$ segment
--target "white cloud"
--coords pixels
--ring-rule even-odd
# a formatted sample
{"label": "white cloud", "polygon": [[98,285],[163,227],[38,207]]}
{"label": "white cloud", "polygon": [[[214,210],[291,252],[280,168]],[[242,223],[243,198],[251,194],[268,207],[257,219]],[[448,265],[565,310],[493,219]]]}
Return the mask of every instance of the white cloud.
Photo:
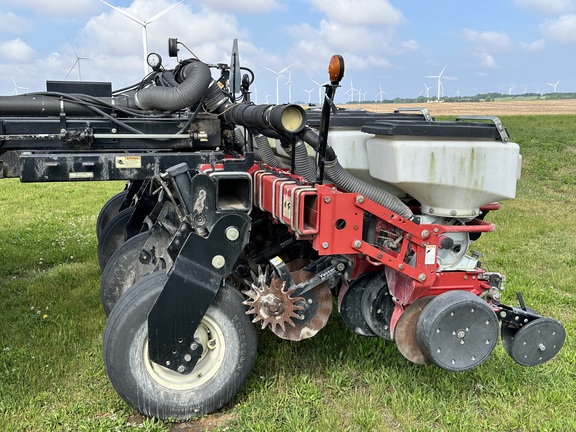
{"label": "white cloud", "polygon": [[103,5],[97,1],[93,0],[64,0],[52,1],[48,3],[44,0],[2,0],[6,6],[11,5],[22,9],[26,9],[37,15],[44,17],[57,18],[67,18],[88,16],[96,12],[101,9]]}
{"label": "white cloud", "polygon": [[488,31],[482,32],[469,29],[465,29],[463,32],[464,37],[475,45],[477,50],[484,52],[488,52],[505,51],[510,49],[512,45],[510,37],[505,32],[496,32]]}
{"label": "white cloud", "polygon": [[0,50],[3,54],[3,62],[25,63],[33,60],[35,56],[35,50],[19,38],[8,41],[4,42],[0,42]]}
{"label": "white cloud", "polygon": [[401,23],[405,20],[401,11],[390,4],[389,0],[309,0],[313,6],[327,16],[328,19],[348,26],[359,25],[391,25],[395,26]]}
{"label": "white cloud", "polygon": [[514,0],[515,4],[522,8],[530,10],[534,10],[546,14],[553,15],[557,15],[571,11],[576,9],[574,0]]}
{"label": "white cloud", "polygon": [[228,13],[240,13],[261,14],[265,14],[270,12],[284,9],[284,6],[276,0],[252,0],[248,1],[244,0],[227,0],[225,3],[220,0],[198,0],[194,3],[205,6],[216,11]]}
{"label": "white cloud", "polygon": [[556,19],[544,22],[540,27],[540,29],[543,35],[548,38],[559,42],[568,43],[576,43],[576,15],[563,15]]}
{"label": "white cloud", "polygon": [[28,29],[32,27],[32,22],[24,18],[20,17],[15,14],[11,12],[4,12],[0,11],[0,23],[2,23],[2,32],[9,33],[21,34]]}
{"label": "white cloud", "polygon": [[530,43],[524,42],[520,42],[519,44],[521,48],[525,51],[532,52],[540,51],[545,48],[546,43],[544,39],[540,39]]}
{"label": "white cloud", "polygon": [[496,68],[498,67],[494,58],[492,55],[484,52],[485,53],[479,53],[477,54],[480,60],[480,64],[485,67],[488,68]]}

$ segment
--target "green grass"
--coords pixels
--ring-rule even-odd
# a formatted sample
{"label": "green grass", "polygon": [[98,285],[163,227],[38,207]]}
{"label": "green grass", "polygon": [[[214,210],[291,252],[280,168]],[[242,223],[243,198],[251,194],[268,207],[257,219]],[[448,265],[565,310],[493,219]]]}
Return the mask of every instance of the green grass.
{"label": "green grass", "polygon": [[[567,330],[567,343],[559,355],[548,363],[531,369],[516,365],[500,345],[483,365],[467,373],[449,373],[437,368],[412,365],[401,356],[391,342],[361,337],[347,330],[336,313],[317,337],[297,343],[281,340],[268,331],[259,331],[259,354],[253,373],[240,393],[221,412],[186,424],[191,431],[208,429],[261,431],[280,430],[309,431],[435,430],[458,431],[576,431],[575,395],[576,381],[576,275],[576,215],[576,116],[524,116],[502,118],[513,140],[520,143],[524,161],[517,199],[502,203],[502,209],[487,216],[497,227],[496,232],[484,235],[472,248],[482,252],[485,269],[508,275],[505,301],[515,305],[515,291],[522,291],[528,305],[563,322]],[[117,395],[107,380],[101,357],[101,336],[106,320],[99,302],[99,269],[96,257],[95,219],[101,206],[123,186],[118,183],[19,184],[16,180],[0,180],[0,422],[0,431],[121,431],[138,430],[153,431],[186,430],[168,422],[155,422],[135,414]]]}

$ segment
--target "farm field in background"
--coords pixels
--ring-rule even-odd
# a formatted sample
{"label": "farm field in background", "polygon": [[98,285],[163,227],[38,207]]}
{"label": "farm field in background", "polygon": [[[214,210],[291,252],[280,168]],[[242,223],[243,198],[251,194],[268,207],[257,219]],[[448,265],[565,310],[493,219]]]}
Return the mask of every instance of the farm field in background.
{"label": "farm field in background", "polygon": [[[295,343],[279,339],[269,331],[259,331],[258,358],[251,376],[239,394],[220,412],[182,424],[152,421],[135,413],[121,400],[107,380],[101,354],[101,338],[106,318],[100,304],[96,236],[94,230],[97,214],[107,199],[123,188],[121,183],[22,184],[13,179],[0,180],[0,388],[0,431],[201,431],[205,430],[254,431],[363,431],[412,430],[553,431],[576,430],[576,341],[576,215],[576,100],[522,102],[538,113],[534,115],[511,102],[424,104],[433,116],[499,115],[514,142],[519,142],[523,156],[523,172],[515,200],[502,202],[502,209],[486,217],[497,226],[495,233],[484,234],[471,248],[480,251],[485,269],[508,275],[504,303],[515,304],[516,291],[522,291],[527,305],[564,323],[568,334],[564,349],[550,362],[532,369],[516,365],[499,343],[493,355],[479,367],[466,373],[450,373],[435,367],[415,366],[403,358],[391,342],[359,336],[347,329],[336,312],[326,327],[314,338]],[[392,111],[400,105],[382,104],[361,104],[364,109]]]}
{"label": "farm field in background", "polygon": [[490,102],[450,102],[408,103],[404,104],[386,103],[346,104],[339,106],[343,108],[362,108],[369,111],[380,112],[391,112],[400,107],[417,108],[426,108],[432,116],[486,115],[497,116],[524,115],[541,115],[576,114],[576,99],[540,100],[501,100]]}

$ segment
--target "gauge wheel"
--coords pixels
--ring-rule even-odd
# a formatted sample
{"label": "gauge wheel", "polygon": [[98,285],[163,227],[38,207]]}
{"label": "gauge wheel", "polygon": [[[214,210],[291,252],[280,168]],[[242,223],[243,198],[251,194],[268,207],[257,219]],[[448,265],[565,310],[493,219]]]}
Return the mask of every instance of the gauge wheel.
{"label": "gauge wheel", "polygon": [[97,218],[96,227],[96,231],[97,239],[100,240],[103,231],[105,227],[112,218],[119,212],[122,205],[129,191],[125,190],[118,193],[109,199],[104,205],[100,211]]}
{"label": "gauge wheel", "polygon": [[112,218],[105,227],[102,232],[101,237],[98,243],[98,260],[101,270],[104,270],[109,259],[120,246],[127,240],[126,235],[126,227],[135,209],[134,206],[121,211]]}
{"label": "gauge wheel", "polygon": [[214,301],[207,311],[194,335],[204,348],[202,355],[191,373],[184,375],[163,367],[151,361],[148,355],[148,335],[147,316],[167,280],[165,272],[155,272],[142,278],[121,297],[112,311],[106,325],[103,338],[103,357],[109,380],[124,401],[144,415],[161,419],[178,419],[183,420],[210,413],[220,408],[235,396],[248,378],[256,356],[257,341],[255,329],[245,312],[242,295],[228,284],[221,287]]}
{"label": "gauge wheel", "polygon": [[432,299],[423,309],[417,322],[416,333],[418,344],[428,359],[437,366],[450,371],[464,371],[474,368],[487,359],[494,349],[498,341],[499,325],[497,317],[494,311],[488,303],[472,293],[465,291],[456,290],[443,293]]}
{"label": "gauge wheel", "polygon": [[[149,232],[146,231],[135,236],[124,242],[114,253],[108,261],[102,275],[100,288],[101,304],[108,317],[112,309],[118,300],[143,274],[136,274],[137,269],[137,261],[144,246],[149,236]],[[155,266],[151,264],[150,269],[146,274],[152,272]]]}

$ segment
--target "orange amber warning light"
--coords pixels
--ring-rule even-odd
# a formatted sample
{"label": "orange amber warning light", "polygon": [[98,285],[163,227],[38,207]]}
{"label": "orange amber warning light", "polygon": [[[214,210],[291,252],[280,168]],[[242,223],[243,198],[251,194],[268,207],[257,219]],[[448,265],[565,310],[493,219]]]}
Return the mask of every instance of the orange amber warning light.
{"label": "orange amber warning light", "polygon": [[330,62],[328,69],[330,80],[332,85],[338,85],[344,76],[344,58],[340,55],[333,55]]}

